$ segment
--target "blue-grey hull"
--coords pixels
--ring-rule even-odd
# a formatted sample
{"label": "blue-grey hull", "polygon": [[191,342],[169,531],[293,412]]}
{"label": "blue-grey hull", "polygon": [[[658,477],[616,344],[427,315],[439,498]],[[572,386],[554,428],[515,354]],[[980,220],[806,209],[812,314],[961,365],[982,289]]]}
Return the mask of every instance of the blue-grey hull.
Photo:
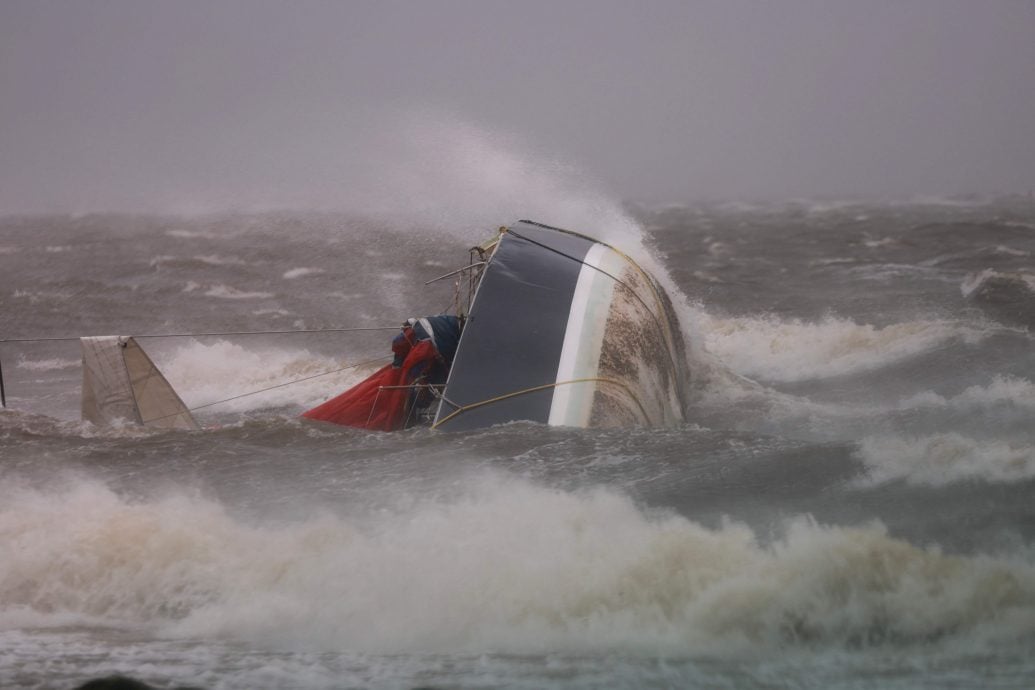
{"label": "blue-grey hull", "polygon": [[671,303],[656,282],[628,257],[611,247],[584,236],[522,220],[504,231],[482,275],[435,420],[436,429],[466,430],[519,420],[580,427],[661,426],[679,423],[683,419],[685,360],[683,343]]}

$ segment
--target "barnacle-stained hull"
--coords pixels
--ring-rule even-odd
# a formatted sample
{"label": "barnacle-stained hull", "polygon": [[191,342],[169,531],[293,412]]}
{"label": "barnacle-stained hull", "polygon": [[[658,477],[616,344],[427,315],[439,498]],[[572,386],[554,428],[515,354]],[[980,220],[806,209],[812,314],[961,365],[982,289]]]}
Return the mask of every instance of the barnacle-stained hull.
{"label": "barnacle-stained hull", "polygon": [[448,430],[472,429],[518,420],[579,427],[666,426],[683,421],[685,366],[684,345],[670,301],[657,282],[637,264],[615,248],[582,235],[528,221],[519,221],[503,231],[483,271],[433,426]]}

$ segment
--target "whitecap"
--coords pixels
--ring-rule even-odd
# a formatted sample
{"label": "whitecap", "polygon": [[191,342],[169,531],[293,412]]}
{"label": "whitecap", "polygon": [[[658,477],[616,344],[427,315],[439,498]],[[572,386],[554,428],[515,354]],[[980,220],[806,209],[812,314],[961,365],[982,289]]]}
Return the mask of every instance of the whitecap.
{"label": "whitecap", "polygon": [[197,255],[192,258],[196,261],[206,264],[215,266],[232,265],[246,265],[249,263],[240,258],[233,256],[225,257],[218,255]]}
{"label": "whitecap", "polygon": [[809,645],[850,645],[868,641],[876,630],[898,647],[940,638],[994,642],[1035,633],[1030,601],[1035,600],[1035,568],[1019,559],[954,556],[893,538],[879,523],[856,527],[823,526],[808,518],[792,518],[777,541],[767,545],[748,527],[731,521],[710,529],[677,515],[645,511],[628,497],[603,489],[571,493],[492,475],[471,477],[456,496],[418,495],[380,506],[374,521],[322,512],[287,523],[255,523],[194,492],[172,490],[158,497],[127,499],[94,480],[48,489],[0,487],[0,531],[17,547],[0,566],[0,600],[7,603],[0,625],[25,626],[34,612],[39,626],[83,624],[135,625],[167,638],[237,640],[250,644],[383,653],[421,652],[535,654],[619,653],[636,655],[753,654]]}
{"label": "whitecap", "polygon": [[318,268],[300,267],[298,268],[294,268],[287,271],[283,274],[283,279],[294,279],[305,276],[321,274],[325,272],[324,269]]}
{"label": "whitecap", "polygon": [[313,406],[341,392],[362,379],[370,366],[351,366],[371,358],[362,355],[344,360],[314,354],[304,349],[249,349],[240,345],[221,340],[213,343],[190,342],[179,347],[172,356],[163,358],[158,364],[173,387],[190,407],[206,404],[246,393],[252,393],[295,381],[299,382],[221,404],[212,410],[218,412],[240,412],[273,407],[291,406],[301,409]]}
{"label": "whitecap", "polygon": [[1004,405],[1016,407],[1025,407],[1035,409],[1035,384],[1028,380],[1009,376],[996,376],[988,386],[970,386],[957,395],[946,397],[929,391],[915,395],[900,402],[899,409],[911,409],[919,407],[946,407],[964,410],[976,408],[987,408]]}
{"label": "whitecap", "polygon": [[1035,275],[1024,272],[1003,272],[989,268],[977,273],[967,275],[961,283],[960,288],[962,295],[967,298],[978,295],[982,289],[995,289],[1000,290],[1018,287],[1026,291],[1035,293]]}
{"label": "whitecap", "polygon": [[200,231],[195,231],[179,229],[174,229],[165,232],[167,236],[179,238],[204,238],[209,239],[215,237],[212,233]]}
{"label": "whitecap", "polygon": [[953,338],[979,339],[982,333],[953,321],[915,321],[880,327],[831,316],[815,323],[798,319],[783,320],[773,316],[730,318],[709,317],[702,321],[705,344],[708,350],[738,374],[763,380],[789,382],[857,373],[882,367],[932,349]]}
{"label": "whitecap", "polygon": [[911,484],[941,486],[964,480],[978,480],[1000,483],[1016,482],[1035,478],[1035,447],[1002,441],[972,439],[953,432],[913,437],[870,437],[861,441],[858,454],[869,469],[867,482],[877,484],[895,480],[904,480]]}
{"label": "whitecap", "polygon": [[273,293],[257,291],[242,291],[230,286],[222,284],[217,284],[212,286],[204,293],[206,296],[227,299],[265,299],[273,297]]}
{"label": "whitecap", "polygon": [[76,367],[79,367],[81,363],[79,359],[72,359],[50,358],[52,359],[34,360],[22,360],[18,362],[17,367],[21,369],[32,371],[51,371]]}

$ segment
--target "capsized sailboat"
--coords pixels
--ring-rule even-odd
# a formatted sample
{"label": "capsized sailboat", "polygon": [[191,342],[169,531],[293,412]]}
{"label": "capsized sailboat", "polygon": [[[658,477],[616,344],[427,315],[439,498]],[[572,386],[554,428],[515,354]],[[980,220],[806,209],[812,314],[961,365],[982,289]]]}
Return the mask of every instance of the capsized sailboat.
{"label": "capsized sailboat", "polygon": [[387,430],[400,429],[426,419],[434,428],[454,431],[475,429],[518,420],[577,427],[666,426],[683,421],[686,373],[685,348],[671,302],[658,282],[633,260],[614,247],[584,235],[526,220],[502,228],[495,238],[471,250],[471,264],[446,276],[459,275],[458,286],[466,282],[469,297],[454,317],[460,339],[454,351],[443,353],[434,335],[412,323],[403,326],[401,338],[413,341],[402,361],[397,361],[335,398],[305,413],[304,417],[364,428]]}

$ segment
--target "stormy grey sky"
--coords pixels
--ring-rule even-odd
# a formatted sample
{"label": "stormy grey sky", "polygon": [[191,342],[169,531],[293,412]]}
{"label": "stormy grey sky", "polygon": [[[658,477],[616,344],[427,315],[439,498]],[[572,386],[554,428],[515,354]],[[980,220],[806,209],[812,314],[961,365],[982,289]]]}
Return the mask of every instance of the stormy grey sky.
{"label": "stormy grey sky", "polygon": [[91,0],[87,1],[3,0],[0,4],[0,213],[108,210],[193,210],[293,206],[390,205],[397,194],[448,194],[460,203],[488,179],[494,187],[578,179],[617,198],[633,200],[764,199],[1026,192],[1035,186],[1035,2],[1024,0],[563,1],[316,2]]}

